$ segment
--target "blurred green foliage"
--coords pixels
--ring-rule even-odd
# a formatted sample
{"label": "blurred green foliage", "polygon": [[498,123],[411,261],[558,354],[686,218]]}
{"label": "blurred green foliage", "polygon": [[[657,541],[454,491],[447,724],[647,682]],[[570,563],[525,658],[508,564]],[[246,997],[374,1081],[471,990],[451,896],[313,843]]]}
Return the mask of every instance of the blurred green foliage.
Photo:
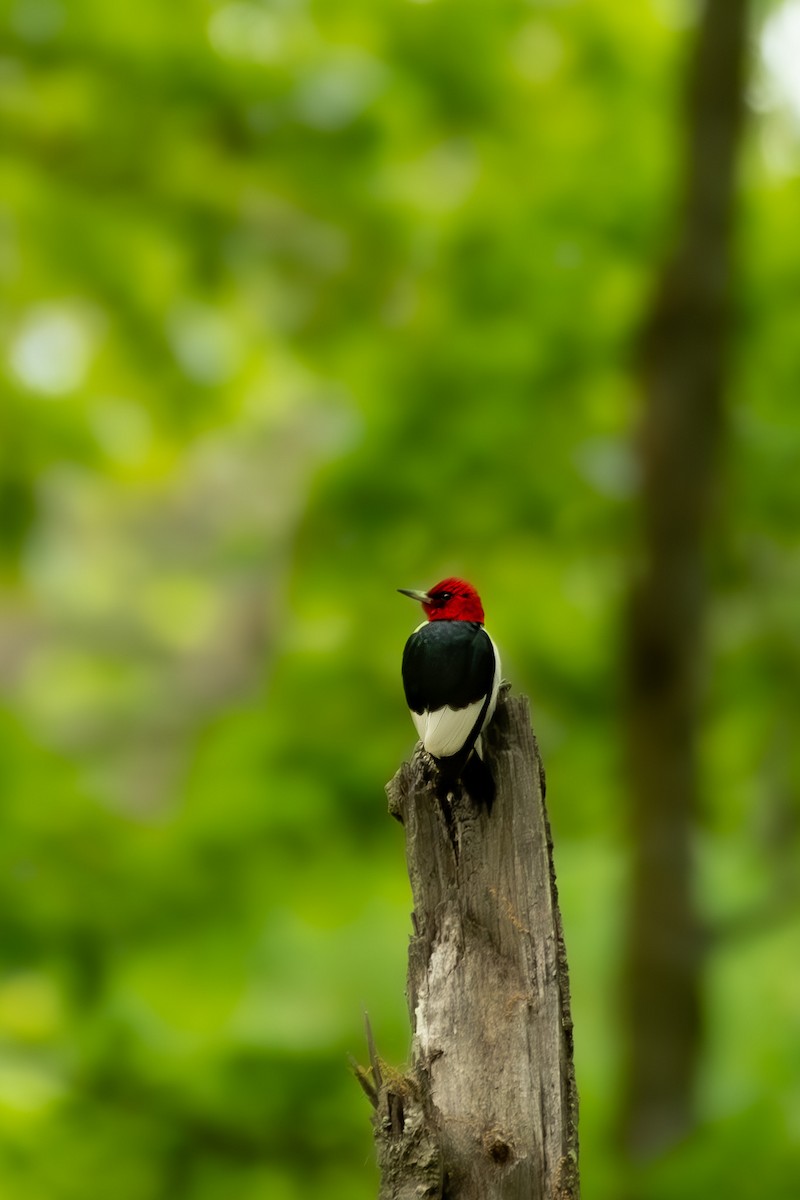
{"label": "blurred green foliage", "polygon": [[346,1070],[346,1052],[363,1057],[362,1011],[369,1008],[382,1053],[401,1062],[409,1039],[403,992],[410,903],[400,830],[387,820],[381,787],[414,742],[398,683],[400,647],[418,616],[394,591],[456,570],[477,582],[514,686],[530,693],[545,759],[574,992],[585,1192],[592,1197],[794,1197],[800,1172],[800,921],[796,892],[800,759],[795,733],[800,656],[796,596],[800,573],[797,509],[800,120],[780,68],[797,24],[797,3],[758,7],[741,195],[728,450],[719,491],[704,753],[705,822],[697,837],[698,898],[715,934],[707,982],[708,1028],[697,1134],[660,1161],[635,1167],[618,1159],[611,1140],[618,1071],[615,989],[625,874],[617,705],[620,608],[636,544],[634,338],[673,225],[682,136],[679,88],[693,33],[693,5],[676,0],[622,6],[606,0],[188,0],[111,6],[94,0],[5,0],[0,48],[1,534],[0,1193],[8,1200],[301,1200],[366,1200],[376,1190],[367,1105]]}

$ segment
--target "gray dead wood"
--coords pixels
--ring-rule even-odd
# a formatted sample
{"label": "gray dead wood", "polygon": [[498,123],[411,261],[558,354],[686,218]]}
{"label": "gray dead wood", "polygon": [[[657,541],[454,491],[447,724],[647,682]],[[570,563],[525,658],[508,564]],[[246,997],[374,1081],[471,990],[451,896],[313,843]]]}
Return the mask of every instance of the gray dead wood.
{"label": "gray dead wood", "polygon": [[370,1039],[375,1132],[381,1176],[380,1200],[577,1200],[579,1193],[577,1111],[567,966],[552,860],[552,842],[543,797],[543,775],[526,698],[502,695],[484,747],[498,786],[492,815],[477,811],[468,798],[456,797],[447,820],[435,792],[435,766],[420,749],[387,786],[390,812],[405,825],[407,857],[415,907],[408,970],[408,1000],[413,1028],[412,1065],[406,1074],[393,1073],[380,1063]]}

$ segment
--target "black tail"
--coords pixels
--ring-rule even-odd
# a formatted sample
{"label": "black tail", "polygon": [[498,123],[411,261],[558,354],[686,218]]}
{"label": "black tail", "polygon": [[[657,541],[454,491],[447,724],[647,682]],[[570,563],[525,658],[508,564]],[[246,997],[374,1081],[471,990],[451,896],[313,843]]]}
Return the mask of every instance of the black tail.
{"label": "black tail", "polygon": [[469,757],[461,772],[461,781],[476,807],[485,808],[487,815],[491,814],[496,792],[495,782],[491,770],[477,752],[473,752]]}
{"label": "black tail", "polygon": [[476,807],[486,809],[487,815],[491,813],[496,791],[494,778],[490,769],[477,752],[471,752],[465,760],[461,754],[437,760],[439,767],[439,780],[438,789],[440,800],[446,803],[448,794],[461,785]]}

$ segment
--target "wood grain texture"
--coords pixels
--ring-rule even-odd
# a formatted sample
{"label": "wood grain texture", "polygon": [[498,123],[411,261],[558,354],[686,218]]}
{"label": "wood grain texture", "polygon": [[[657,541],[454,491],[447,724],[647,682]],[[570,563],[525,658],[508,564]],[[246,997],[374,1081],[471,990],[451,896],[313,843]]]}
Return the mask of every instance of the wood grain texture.
{"label": "wood grain texture", "polygon": [[377,1062],[375,1127],[382,1178],[380,1200],[402,1200],[406,1197],[440,1197],[447,1200],[576,1200],[579,1194],[577,1112],[567,965],[552,862],[552,843],[543,797],[541,766],[526,699],[502,694],[485,740],[485,754],[497,781],[497,797],[491,815],[477,811],[467,797],[455,797],[451,813],[444,814],[435,793],[435,764],[419,749],[387,787],[391,812],[405,825],[407,860],[414,901],[414,931],[409,948],[408,999],[413,1029],[412,1064],[408,1074],[388,1076]]}

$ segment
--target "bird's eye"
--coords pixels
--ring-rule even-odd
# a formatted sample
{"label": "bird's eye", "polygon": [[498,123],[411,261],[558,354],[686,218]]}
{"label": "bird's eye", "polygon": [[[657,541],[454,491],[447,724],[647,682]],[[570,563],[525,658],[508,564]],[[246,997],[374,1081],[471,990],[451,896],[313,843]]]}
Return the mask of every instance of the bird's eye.
{"label": "bird's eye", "polygon": [[452,594],[447,592],[442,592],[444,593],[439,593],[439,597],[443,602],[447,602],[452,598]]}

